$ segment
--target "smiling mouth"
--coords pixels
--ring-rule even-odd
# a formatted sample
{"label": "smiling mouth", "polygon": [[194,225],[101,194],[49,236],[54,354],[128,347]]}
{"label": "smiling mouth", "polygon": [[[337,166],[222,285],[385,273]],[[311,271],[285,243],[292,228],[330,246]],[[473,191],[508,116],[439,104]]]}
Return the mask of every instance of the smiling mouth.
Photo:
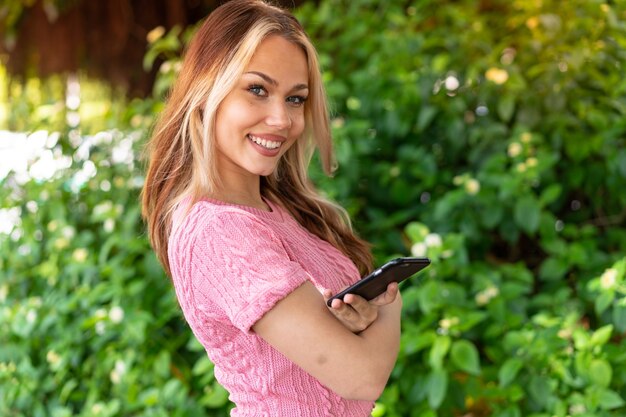
{"label": "smiling mouth", "polygon": [[282,142],[276,141],[272,141],[264,139],[248,134],[247,136],[251,141],[264,148],[269,150],[273,150],[277,149],[281,146]]}

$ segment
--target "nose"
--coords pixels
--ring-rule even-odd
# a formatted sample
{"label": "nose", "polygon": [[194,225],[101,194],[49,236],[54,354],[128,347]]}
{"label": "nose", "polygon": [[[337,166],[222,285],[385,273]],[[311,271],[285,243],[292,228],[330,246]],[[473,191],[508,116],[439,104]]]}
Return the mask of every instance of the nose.
{"label": "nose", "polygon": [[287,103],[277,100],[271,104],[268,113],[266,117],[266,124],[277,129],[281,130],[290,128],[292,124],[291,115]]}

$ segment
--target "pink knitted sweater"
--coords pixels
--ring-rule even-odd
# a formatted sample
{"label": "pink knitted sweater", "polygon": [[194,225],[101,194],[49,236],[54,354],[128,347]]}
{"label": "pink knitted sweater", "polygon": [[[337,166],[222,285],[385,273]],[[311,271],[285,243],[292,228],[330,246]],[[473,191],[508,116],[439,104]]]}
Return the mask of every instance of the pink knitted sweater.
{"label": "pink knitted sweater", "polygon": [[346,400],[336,394],[274,349],[250,328],[280,300],[308,279],[318,288],[329,288],[335,292],[360,278],[358,271],[352,262],[334,247],[310,233],[296,222],[286,210],[268,201],[272,211],[268,212],[248,207],[231,205],[215,200],[202,200],[194,205],[184,219],[174,218],[175,228],[170,237],[168,256],[177,297],[187,322],[215,365],[215,377],[230,393],[230,400],[236,404],[230,416],[313,417],[329,416],[356,417],[370,416],[373,405],[371,401]]}

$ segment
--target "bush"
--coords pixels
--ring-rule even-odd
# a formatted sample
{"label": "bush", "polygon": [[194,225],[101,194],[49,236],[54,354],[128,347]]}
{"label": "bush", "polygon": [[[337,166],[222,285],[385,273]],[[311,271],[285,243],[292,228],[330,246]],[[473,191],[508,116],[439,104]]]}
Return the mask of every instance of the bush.
{"label": "bush", "polygon": [[143,181],[141,169],[136,163],[133,148],[144,136],[139,132],[124,133],[113,131],[78,138],[80,145],[70,153],[71,145],[63,141],[57,142],[59,135],[39,131],[21,139],[41,151],[35,152],[35,162],[28,171],[13,172],[3,183],[1,216],[5,235],[0,235],[0,332],[3,336],[0,348],[0,416],[178,416],[201,415],[208,409],[223,408],[217,415],[226,415],[227,394],[213,379],[212,366],[200,345],[193,338],[182,318],[170,284],[149,246],[140,215],[138,193]]}
{"label": "bush", "polygon": [[401,355],[377,414],[386,416],[471,415],[515,416],[624,415],[625,374],[624,361],[624,250],[626,246],[626,141],[626,86],[621,75],[626,59],[625,7],[593,2],[447,2],[433,1],[384,3],[366,1],[323,2],[315,13],[310,5],[300,13],[322,53],[329,91],[335,102],[335,127],[340,163],[339,173],[323,187],[350,208],[364,234],[374,245],[380,261],[392,254],[427,254],[435,261],[422,283],[415,279],[404,288],[405,316]]}
{"label": "bush", "polygon": [[[399,255],[428,255],[434,262],[429,269],[403,286],[405,306],[400,357],[389,384],[375,409],[374,416],[622,416],[626,410],[625,298],[626,200],[626,86],[622,74],[626,59],[625,6],[577,0],[572,2],[436,1],[391,2],[322,0],[317,8],[307,3],[297,12],[321,52],[327,89],[334,104],[333,119],[340,168],[335,178],[323,178],[315,168],[312,173],[323,191],[349,208],[361,233],[374,244],[377,262]],[[125,128],[81,139],[89,144],[74,148],[69,134],[49,149],[48,160],[70,155],[54,177],[23,182],[14,172],[2,184],[3,216],[21,217],[16,228],[0,239],[0,333],[6,335],[0,348],[1,415],[227,415],[230,403],[212,375],[212,366],[183,323],[170,286],[151,253],[140,221],[137,200],[142,171],[126,153],[144,138]],[[166,55],[153,101],[135,102],[127,112],[128,124],[141,125],[159,109],[157,102],[176,72],[177,31],[156,40],[145,64]]]}

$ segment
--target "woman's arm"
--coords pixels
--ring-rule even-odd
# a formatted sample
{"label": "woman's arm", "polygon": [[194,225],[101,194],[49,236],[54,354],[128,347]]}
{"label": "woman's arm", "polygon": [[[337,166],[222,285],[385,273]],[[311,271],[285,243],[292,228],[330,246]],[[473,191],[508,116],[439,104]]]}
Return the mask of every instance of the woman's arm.
{"label": "woman's arm", "polygon": [[355,334],[338,321],[328,309],[320,292],[309,282],[305,282],[278,303],[253,325],[253,330],[271,345],[326,386],[344,398],[360,400],[376,400],[381,394],[393,369],[399,349],[401,300],[399,294],[392,303],[379,307],[377,319],[361,333]]}

